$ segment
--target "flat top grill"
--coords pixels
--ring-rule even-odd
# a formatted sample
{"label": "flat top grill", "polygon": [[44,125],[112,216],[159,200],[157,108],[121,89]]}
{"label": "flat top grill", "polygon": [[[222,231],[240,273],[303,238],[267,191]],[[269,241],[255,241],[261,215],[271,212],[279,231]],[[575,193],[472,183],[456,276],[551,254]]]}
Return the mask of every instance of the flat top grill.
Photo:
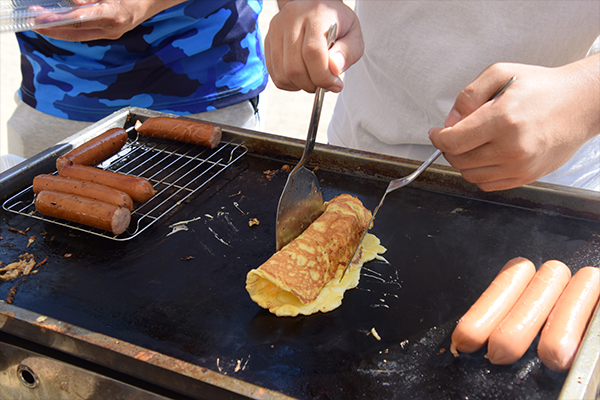
{"label": "flat top grill", "polygon": [[[248,151],[190,198],[130,241],[110,241],[75,230],[5,211],[0,212],[0,261],[11,262],[25,250],[48,262],[36,273],[16,282],[0,283],[0,299],[6,299],[12,288],[19,284],[13,307],[0,303],[0,330],[65,351],[149,381],[194,398],[224,398],[194,385],[209,371],[219,377],[209,384],[251,397],[277,398],[277,394],[303,399],[421,398],[540,399],[557,398],[568,376],[550,371],[539,362],[535,342],[521,360],[510,366],[493,366],[484,358],[485,350],[455,358],[449,353],[450,336],[458,318],[471,306],[508,260],[516,256],[528,257],[538,267],[549,258],[564,261],[574,272],[585,265],[600,266],[600,220],[570,216],[561,211],[571,206],[578,210],[595,203],[582,192],[573,194],[542,187],[529,187],[479,198],[460,186],[461,179],[436,168],[427,171],[412,185],[390,194],[380,211],[372,231],[388,250],[384,255],[387,262],[376,260],[365,265],[358,288],[347,292],[340,308],[329,313],[281,319],[254,304],[245,289],[246,273],[261,264],[275,252],[276,207],[288,174],[281,167],[293,163],[301,153],[303,144],[240,130],[224,129],[224,138],[243,144]],[[316,172],[326,201],[344,192],[357,196],[369,210],[376,206],[391,174],[403,176],[415,166],[395,162],[384,168],[385,159],[317,145],[313,157],[320,167]],[[59,326],[50,329],[36,320],[45,316],[85,329],[85,334]],[[24,169],[31,174],[52,169],[56,154]],[[149,352],[169,358],[152,376],[145,374],[154,359],[143,356]],[[85,347],[71,344],[73,335],[92,343],[97,352],[81,351]],[[27,251],[27,236],[10,232],[11,227],[39,238]],[[118,122],[125,125],[147,113],[134,110],[126,122]],[[549,211],[529,207],[533,204],[558,204]],[[172,226],[184,221],[188,230],[173,233]],[[18,310],[27,310],[35,316],[23,322]],[[244,383],[261,390],[243,392]],[[14,181],[30,182],[30,175]],[[374,327],[382,340],[370,334]],[[259,225],[248,224],[251,219],[259,220]],[[133,352],[124,343],[137,346]]]}

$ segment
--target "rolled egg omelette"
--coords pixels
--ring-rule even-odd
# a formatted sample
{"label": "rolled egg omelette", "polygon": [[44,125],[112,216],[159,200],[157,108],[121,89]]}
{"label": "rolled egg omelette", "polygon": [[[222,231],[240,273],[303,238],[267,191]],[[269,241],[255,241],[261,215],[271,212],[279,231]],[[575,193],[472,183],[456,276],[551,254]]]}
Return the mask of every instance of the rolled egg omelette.
{"label": "rolled egg omelette", "polygon": [[342,280],[340,279],[347,264],[369,223],[372,214],[357,198],[347,194],[342,194],[329,201],[322,215],[311,224],[301,235],[277,252],[258,268],[247,273],[246,288],[252,300],[262,307],[279,316],[309,315],[318,312],[328,312],[340,306],[346,290],[354,288],[358,285],[362,265],[366,262],[380,257],[386,250],[374,235],[367,234],[360,245],[360,249]]}

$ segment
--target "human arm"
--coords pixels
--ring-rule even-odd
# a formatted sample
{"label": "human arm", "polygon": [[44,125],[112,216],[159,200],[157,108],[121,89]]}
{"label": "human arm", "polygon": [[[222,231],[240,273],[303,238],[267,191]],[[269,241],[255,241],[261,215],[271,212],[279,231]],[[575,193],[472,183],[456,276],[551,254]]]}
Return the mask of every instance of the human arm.
{"label": "human arm", "polygon": [[[96,6],[106,9],[108,16],[86,21],[48,28],[43,28],[35,30],[39,34],[56,39],[70,41],[88,41],[100,39],[118,39],[125,33],[133,29],[149,18],[166,9],[188,0],[105,0]],[[73,0],[76,4],[81,5],[99,2],[99,0]],[[89,11],[84,8],[74,12],[74,16],[80,15],[85,16]]]}
{"label": "human arm", "polygon": [[[428,134],[433,145],[444,152],[445,157],[452,166],[460,170],[466,180],[476,184],[484,191],[504,190],[531,183],[557,169],[565,163],[588,141],[600,133],[600,54],[596,54],[567,65],[553,68],[519,64],[500,63],[492,65],[485,70],[459,94],[454,105],[445,122],[446,128],[432,128]],[[488,97],[514,74],[518,78],[504,94],[493,101],[487,102]]]}
{"label": "human arm", "polygon": [[[362,57],[364,46],[359,20],[353,10],[344,4],[342,0],[278,0],[280,11],[272,18],[265,40],[265,61],[273,82],[278,88],[291,91],[303,90],[314,93],[318,86],[334,92],[342,91],[343,85],[339,75]],[[328,51],[326,36],[328,27],[337,22],[338,30],[336,41],[332,48]]]}

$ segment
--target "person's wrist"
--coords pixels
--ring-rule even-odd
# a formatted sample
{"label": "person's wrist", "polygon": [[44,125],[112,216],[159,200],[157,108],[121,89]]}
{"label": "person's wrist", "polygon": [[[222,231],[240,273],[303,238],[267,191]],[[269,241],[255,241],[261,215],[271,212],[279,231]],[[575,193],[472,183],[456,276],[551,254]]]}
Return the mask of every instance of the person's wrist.
{"label": "person's wrist", "polygon": [[600,134],[600,57],[600,52],[587,57],[584,61],[584,66],[583,71],[585,75],[586,85],[585,83],[592,106],[591,114],[593,119],[588,139],[590,139]]}
{"label": "person's wrist", "polygon": [[294,1],[292,0],[277,0],[278,5],[278,9],[281,10],[285,5],[291,1]]}

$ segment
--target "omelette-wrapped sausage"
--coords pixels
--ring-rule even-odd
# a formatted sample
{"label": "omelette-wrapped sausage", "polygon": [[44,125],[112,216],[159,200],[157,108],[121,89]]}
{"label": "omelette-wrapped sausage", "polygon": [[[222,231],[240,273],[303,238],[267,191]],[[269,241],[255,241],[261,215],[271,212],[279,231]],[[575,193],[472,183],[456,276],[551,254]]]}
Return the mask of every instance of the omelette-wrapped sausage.
{"label": "omelette-wrapped sausage", "polygon": [[69,163],[63,167],[59,173],[60,176],[69,177],[86,181],[89,181],[108,186],[122,191],[130,195],[134,202],[144,202],[153,197],[156,192],[151,183],[146,178],[104,170],[97,168]]}
{"label": "omelette-wrapped sausage", "polygon": [[247,276],[246,287],[252,299],[264,308],[271,309],[272,304],[260,294],[271,291],[277,296],[276,292],[295,296],[301,303],[306,304],[316,299],[323,287],[335,277],[337,270],[343,270],[352,256],[371,218],[371,212],[365,208],[357,198],[347,194],[343,194],[328,202],[324,213],[316,220],[299,236],[276,253],[257,269],[251,270]]}
{"label": "omelette-wrapped sausage", "polygon": [[72,194],[78,196],[82,196],[101,201],[106,203],[113,204],[126,208],[130,211],[133,211],[133,202],[130,196],[125,192],[103,185],[88,181],[83,181],[78,179],[58,176],[47,174],[43,174],[35,177],[33,181],[33,190],[36,194],[44,190],[48,190]]}
{"label": "omelette-wrapped sausage", "polygon": [[73,149],[66,154],[60,157],[56,161],[56,167],[59,172],[64,166],[70,162],[77,164],[92,166],[98,164],[119,152],[126,142],[128,137],[127,132],[121,128],[113,128]]}
{"label": "omelette-wrapped sausage", "polygon": [[196,121],[165,117],[152,117],[136,127],[136,129],[141,135],[149,137],[167,139],[204,146],[213,149],[220,143],[222,132],[221,128],[216,126]]}
{"label": "omelette-wrapped sausage", "polygon": [[35,198],[35,206],[37,211],[43,214],[111,232],[116,235],[123,233],[129,225],[131,216],[128,209],[89,198],[77,196],[70,194],[45,190],[38,193]]}

